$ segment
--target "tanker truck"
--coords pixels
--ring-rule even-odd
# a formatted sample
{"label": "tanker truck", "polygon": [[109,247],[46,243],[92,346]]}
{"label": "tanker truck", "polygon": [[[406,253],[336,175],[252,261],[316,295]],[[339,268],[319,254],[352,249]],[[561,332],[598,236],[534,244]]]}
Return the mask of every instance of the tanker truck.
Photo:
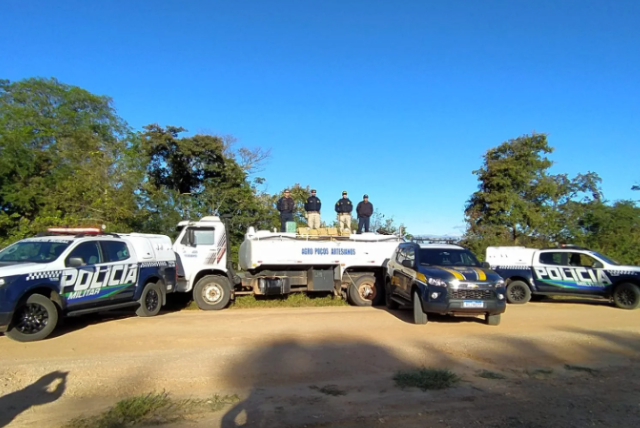
{"label": "tanker truck", "polygon": [[236,272],[231,265],[226,220],[215,216],[208,216],[196,221],[183,221],[178,224],[179,235],[173,246],[177,259],[177,292],[191,292],[199,308],[205,310],[221,310],[239,295],[274,296],[297,292],[318,293],[331,293],[336,296],[341,296],[354,306],[366,306],[384,303],[384,271],[388,258],[404,239],[394,235],[383,235],[372,233],[342,235],[330,228],[318,231],[299,229],[299,233],[285,233],[249,228],[239,249],[238,259],[241,272]]}

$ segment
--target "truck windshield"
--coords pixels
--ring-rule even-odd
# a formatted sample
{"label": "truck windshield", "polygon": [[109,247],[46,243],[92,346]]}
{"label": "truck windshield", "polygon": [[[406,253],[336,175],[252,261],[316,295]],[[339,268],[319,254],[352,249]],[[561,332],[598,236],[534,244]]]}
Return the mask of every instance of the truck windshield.
{"label": "truck windshield", "polygon": [[592,254],[609,264],[614,265],[619,265],[619,263],[618,262],[613,260],[608,257],[601,254],[597,252],[592,252]]}
{"label": "truck windshield", "polygon": [[10,246],[0,252],[0,262],[25,263],[46,263],[56,260],[69,245],[69,242],[63,241],[23,241]]}
{"label": "truck windshield", "polygon": [[428,249],[420,249],[419,258],[421,265],[430,266],[465,266],[480,267],[481,265],[473,254],[469,250],[455,249],[444,249],[440,248]]}

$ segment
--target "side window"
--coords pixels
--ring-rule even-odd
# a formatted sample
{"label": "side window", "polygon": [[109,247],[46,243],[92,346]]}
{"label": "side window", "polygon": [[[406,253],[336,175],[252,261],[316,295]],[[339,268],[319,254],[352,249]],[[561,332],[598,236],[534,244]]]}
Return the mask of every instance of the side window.
{"label": "side window", "polygon": [[583,253],[570,253],[569,262],[571,266],[594,267],[596,260],[589,256]]}
{"label": "side window", "polygon": [[214,228],[189,228],[181,240],[181,244],[187,246],[193,247],[201,245],[214,245]]}
{"label": "side window", "polygon": [[71,251],[65,262],[68,267],[69,263],[69,259],[74,258],[82,258],[84,265],[89,265],[98,264],[102,262],[100,252],[97,241],[91,241],[89,242],[85,242],[80,244]]}
{"label": "side window", "polygon": [[122,261],[126,260],[130,258],[130,253],[126,243],[119,241],[101,241],[100,245],[101,244],[104,256],[105,262],[115,262]]}
{"label": "side window", "polygon": [[540,254],[539,259],[540,263],[548,265],[568,265],[569,263],[568,257],[567,257],[569,253],[565,252],[544,252]]}
{"label": "side window", "polygon": [[410,260],[413,266],[415,263],[415,248],[406,248],[405,251],[405,260]]}
{"label": "side window", "polygon": [[405,260],[405,248],[399,248],[398,253],[397,251],[396,261],[400,264],[402,264],[402,261]]}

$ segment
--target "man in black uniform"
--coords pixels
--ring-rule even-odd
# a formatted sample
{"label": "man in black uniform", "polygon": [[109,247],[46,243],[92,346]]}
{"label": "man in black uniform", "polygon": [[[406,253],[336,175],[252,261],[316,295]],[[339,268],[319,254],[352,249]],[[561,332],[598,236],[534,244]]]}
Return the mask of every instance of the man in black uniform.
{"label": "man in black uniform", "polygon": [[356,210],[358,218],[358,229],[357,233],[361,235],[363,227],[364,227],[365,232],[369,232],[370,218],[373,213],[373,206],[368,200],[368,196],[369,195],[365,194],[362,201],[358,203]]}
{"label": "man in black uniform", "polygon": [[348,199],[346,191],[342,191],[342,198],[336,204],[335,209],[338,215],[338,222],[340,231],[347,230],[350,232],[351,222],[351,214],[353,207],[351,201]]}
{"label": "man in black uniform", "polygon": [[284,196],[279,199],[277,203],[277,208],[280,212],[281,232],[286,232],[286,221],[293,221],[293,213],[295,208],[295,204],[293,200],[290,195],[290,191],[287,189],[284,190]]}
{"label": "man in black uniform", "polygon": [[310,229],[316,229],[320,228],[320,217],[321,203],[320,199],[316,197],[316,190],[312,188],[311,192],[311,196],[307,200],[304,206],[305,210],[307,214],[308,225]]}

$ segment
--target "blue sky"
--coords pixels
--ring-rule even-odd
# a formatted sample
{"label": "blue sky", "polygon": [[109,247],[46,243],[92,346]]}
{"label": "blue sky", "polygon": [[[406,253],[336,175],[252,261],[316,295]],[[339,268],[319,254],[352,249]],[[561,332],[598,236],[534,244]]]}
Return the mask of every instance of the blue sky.
{"label": "blue sky", "polygon": [[[294,183],[314,186],[325,204],[333,204],[345,188],[355,203],[367,192],[376,208],[406,225],[411,233],[445,234],[462,232],[464,204],[478,184],[471,171],[480,167],[482,153],[504,141],[533,131],[549,133],[555,173],[597,172],[602,177],[604,194],[609,200],[639,198],[629,188],[640,181],[640,143],[640,0],[513,0],[384,1],[366,0],[102,1],[58,1],[0,0],[0,77],[15,80],[34,76],[51,77],[112,97],[119,114],[137,130],[147,123],[182,126],[194,133],[199,131],[234,135],[242,146],[272,148],[272,158],[260,175],[267,179],[267,191],[274,192]],[[324,218],[334,215],[326,208]]]}

